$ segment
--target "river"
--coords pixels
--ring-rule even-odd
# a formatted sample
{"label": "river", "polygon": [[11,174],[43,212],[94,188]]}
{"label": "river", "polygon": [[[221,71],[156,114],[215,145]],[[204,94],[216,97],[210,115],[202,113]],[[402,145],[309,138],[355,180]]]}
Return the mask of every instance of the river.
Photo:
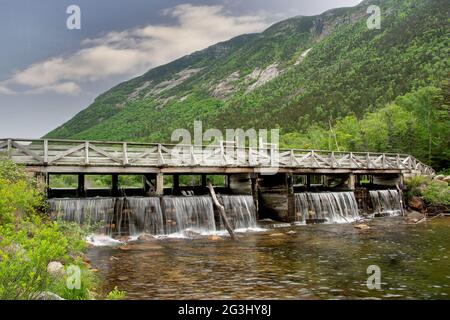
{"label": "river", "polygon": [[[117,286],[126,292],[126,299],[450,299],[450,218],[439,218],[415,225],[407,225],[401,217],[375,218],[367,223],[372,229],[360,231],[351,224],[321,225],[311,225],[282,228],[271,228],[270,224],[264,226],[267,231],[241,233],[238,241],[233,241],[228,238],[212,240],[205,237],[200,239],[182,239],[168,238],[134,242],[121,249],[117,247],[94,247],[89,249],[88,257],[93,268],[98,269],[98,274],[104,281],[103,290],[108,291]],[[367,284],[367,267],[377,265],[381,271],[381,289],[368,289]]]}

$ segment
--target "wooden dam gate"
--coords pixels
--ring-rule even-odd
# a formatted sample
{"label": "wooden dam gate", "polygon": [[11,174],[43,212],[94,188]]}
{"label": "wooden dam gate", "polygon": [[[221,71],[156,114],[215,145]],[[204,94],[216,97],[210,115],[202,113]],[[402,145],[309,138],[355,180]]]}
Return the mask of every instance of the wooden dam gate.
{"label": "wooden dam gate", "polygon": [[[206,190],[207,175],[221,175],[225,177],[226,192],[234,194],[246,194],[253,195],[257,207],[284,221],[293,221],[295,217],[294,191],[325,190],[346,190],[357,191],[364,180],[368,185],[384,188],[402,187],[404,178],[413,175],[435,175],[434,170],[410,155],[404,154],[323,151],[294,149],[282,150],[271,144],[260,143],[258,148],[240,148],[233,142],[222,142],[217,145],[201,146],[145,143],[69,140],[51,139],[0,139],[0,157],[5,157],[25,167],[27,171],[34,174],[46,187],[47,197],[73,196],[77,197],[106,196],[121,196],[121,191],[118,182],[119,175],[142,175],[143,179],[142,188],[135,194],[160,196],[180,192],[179,175],[201,175],[201,183],[200,190]],[[49,187],[50,176],[63,174],[77,175],[78,187],[74,190],[57,190]],[[85,188],[85,175],[112,175],[112,184],[110,189],[96,192]],[[164,176],[172,176],[172,188],[165,188]]]}

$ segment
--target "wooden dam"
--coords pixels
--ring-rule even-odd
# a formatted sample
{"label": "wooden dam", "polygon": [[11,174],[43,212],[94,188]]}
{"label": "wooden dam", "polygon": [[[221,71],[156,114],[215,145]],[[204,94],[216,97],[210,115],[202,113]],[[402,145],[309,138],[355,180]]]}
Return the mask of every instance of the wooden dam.
{"label": "wooden dam", "polygon": [[[119,142],[42,139],[0,139],[0,157],[8,158],[18,164],[25,166],[26,170],[35,175],[45,188],[48,198],[68,198],[138,196],[184,195],[188,192],[197,195],[207,194],[207,182],[214,176],[222,176],[224,183],[217,187],[218,192],[228,194],[252,195],[258,212],[264,212],[264,217],[271,217],[281,221],[291,222],[296,220],[296,203],[294,195],[299,192],[344,191],[353,191],[358,199],[358,206],[366,208],[369,189],[402,189],[405,177],[413,175],[434,175],[433,169],[407,154],[374,153],[325,151],[292,149],[282,150],[271,144],[261,144],[258,148],[240,148],[233,142],[222,142],[214,146],[204,146]],[[77,175],[78,187],[70,189],[51,188],[51,178],[56,175]],[[112,183],[109,189],[89,189],[86,185],[86,175],[110,175]],[[124,188],[118,183],[121,175],[142,175],[142,188]],[[199,185],[193,186],[180,185],[180,176],[198,176]]]}

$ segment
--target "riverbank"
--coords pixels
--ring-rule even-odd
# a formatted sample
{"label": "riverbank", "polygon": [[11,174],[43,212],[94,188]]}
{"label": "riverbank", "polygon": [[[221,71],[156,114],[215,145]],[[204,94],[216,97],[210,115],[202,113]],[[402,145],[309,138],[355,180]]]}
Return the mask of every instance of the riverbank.
{"label": "riverbank", "polygon": [[87,248],[85,241],[86,234],[90,230],[84,230],[75,223],[49,221],[46,211],[46,207],[41,189],[38,183],[27,175],[23,169],[8,161],[0,161],[0,300],[25,300],[98,299],[122,297],[119,290],[115,290],[110,294],[103,295],[97,291],[100,284],[99,280],[94,271],[84,262],[84,254]]}
{"label": "riverbank", "polygon": [[411,178],[406,181],[406,202],[408,209],[423,214],[428,217],[431,217],[439,215],[450,215],[450,188],[448,184],[450,180],[450,176],[438,175],[432,179],[427,177],[419,176]]}

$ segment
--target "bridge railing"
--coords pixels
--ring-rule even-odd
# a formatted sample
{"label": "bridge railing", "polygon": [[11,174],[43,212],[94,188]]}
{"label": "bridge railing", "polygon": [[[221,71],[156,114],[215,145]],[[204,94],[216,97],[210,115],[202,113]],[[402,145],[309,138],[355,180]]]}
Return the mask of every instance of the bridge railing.
{"label": "bridge railing", "polygon": [[181,167],[210,166],[231,167],[278,167],[301,168],[334,169],[344,168],[359,169],[386,169],[407,170],[426,175],[435,175],[434,170],[411,156],[406,154],[349,152],[293,149],[288,150],[278,149],[273,145],[268,144],[262,147],[256,148],[247,147],[243,148],[238,147],[234,144],[221,143],[214,146],[202,146],[144,143],[70,140],[50,139],[0,139],[0,154],[11,159],[16,163],[31,166],[121,166],[162,167],[166,166]]}

